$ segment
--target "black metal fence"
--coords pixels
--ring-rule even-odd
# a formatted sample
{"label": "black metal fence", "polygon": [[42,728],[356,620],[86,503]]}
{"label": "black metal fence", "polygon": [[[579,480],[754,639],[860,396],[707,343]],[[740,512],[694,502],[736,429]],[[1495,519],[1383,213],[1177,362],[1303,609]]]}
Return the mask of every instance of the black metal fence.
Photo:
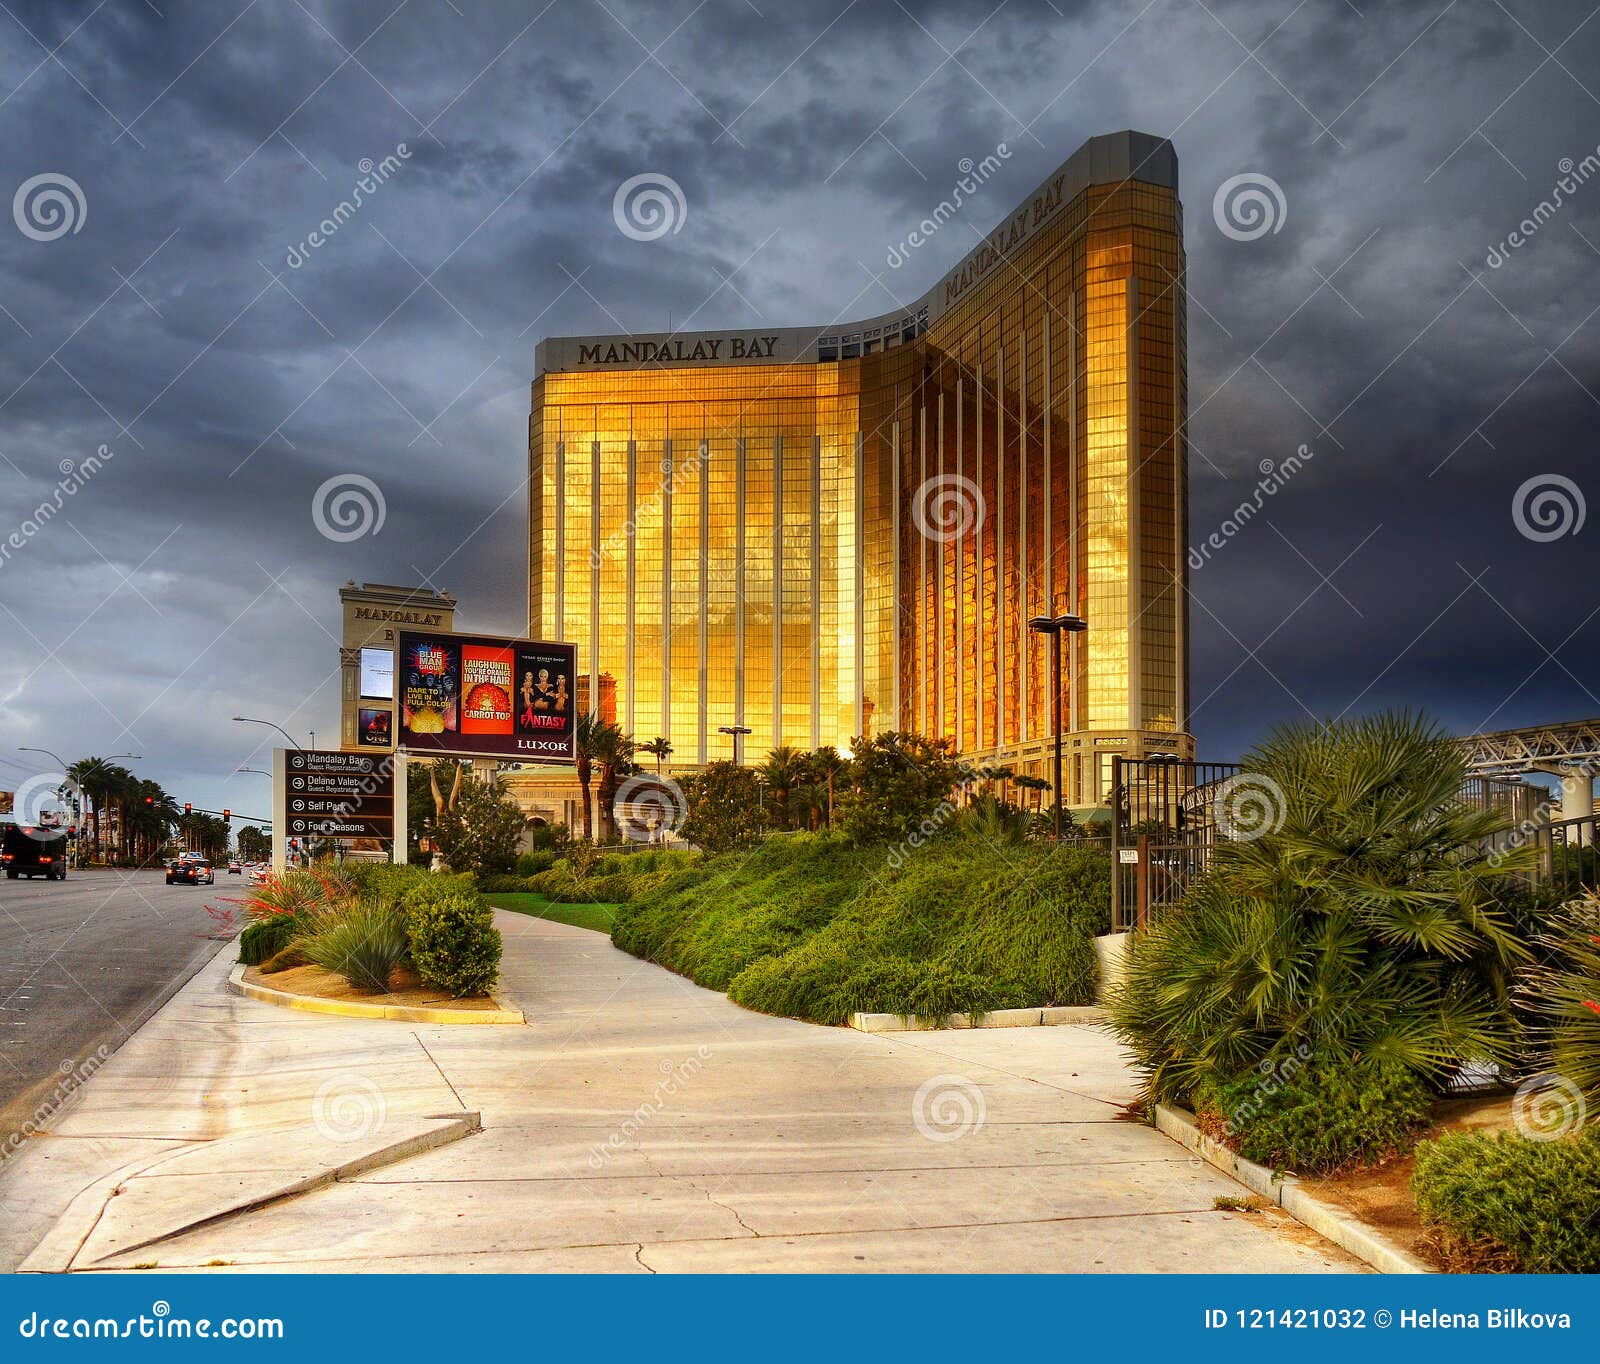
{"label": "black metal fence", "polygon": [[[1232,780],[1241,772],[1239,764],[1117,757],[1112,759],[1111,786],[1112,930],[1141,929],[1178,904],[1191,884],[1208,870],[1216,843],[1227,836],[1223,827],[1231,817],[1228,807]],[[1600,887],[1600,833],[1595,816],[1546,823],[1548,797],[1541,789],[1513,780],[1477,776],[1467,779],[1460,800],[1474,809],[1498,811],[1506,817],[1511,832],[1495,841],[1498,846],[1533,845],[1539,852],[1533,879],[1554,884],[1569,896]]]}

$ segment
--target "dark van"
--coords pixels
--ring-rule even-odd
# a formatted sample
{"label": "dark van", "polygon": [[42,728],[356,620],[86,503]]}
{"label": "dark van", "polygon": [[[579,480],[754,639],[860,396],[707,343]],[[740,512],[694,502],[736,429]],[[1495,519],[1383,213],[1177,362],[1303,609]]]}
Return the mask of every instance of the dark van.
{"label": "dark van", "polygon": [[23,876],[31,878],[42,875],[49,879],[66,880],[67,869],[68,829],[45,826],[23,826],[8,820],[3,827],[3,838],[0,842],[0,863],[8,880]]}

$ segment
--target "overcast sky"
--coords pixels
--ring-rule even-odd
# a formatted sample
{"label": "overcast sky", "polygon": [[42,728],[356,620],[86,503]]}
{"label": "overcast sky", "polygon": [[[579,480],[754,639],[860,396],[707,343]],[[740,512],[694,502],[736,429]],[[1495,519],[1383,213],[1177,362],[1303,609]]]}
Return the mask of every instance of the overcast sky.
{"label": "overcast sky", "polygon": [[[1151,0],[1149,4],[554,0],[549,5],[460,0],[327,4],[285,0],[8,0],[0,19],[0,187],[15,200],[0,245],[0,787],[39,771],[18,744],[79,756],[129,751],[181,801],[266,813],[268,781],[233,769],[265,765],[272,734],[229,722],[240,711],[337,743],[337,587],[347,579],[434,583],[459,595],[463,627],[518,634],[525,624],[526,425],[535,341],[551,333],[789,325],[885,311],[920,294],[1085,137],[1129,126],[1172,138],[1179,156],[1189,249],[1192,539],[1201,544],[1256,487],[1261,465],[1309,448],[1307,464],[1192,575],[1195,724],[1203,757],[1230,758],[1281,719],[1423,705],[1459,732],[1597,714],[1599,524],[1580,524],[1600,492],[1600,173],[1587,180],[1600,139],[1600,23],[1588,5],[1526,0]],[[678,232],[634,241],[612,219],[616,187],[641,173],[674,179],[688,209]],[[981,159],[1003,141],[1013,153],[956,221],[896,270],[888,254],[952,190],[962,158]],[[384,498],[382,528],[347,540],[321,534],[312,509],[326,479],[370,478]],[[394,168],[320,247],[308,239],[375,162]],[[1264,188],[1265,220],[1231,217],[1217,190],[1239,175]],[[6,543],[42,501],[61,511]],[[1519,246],[1508,241],[1543,200],[1550,203]]]}

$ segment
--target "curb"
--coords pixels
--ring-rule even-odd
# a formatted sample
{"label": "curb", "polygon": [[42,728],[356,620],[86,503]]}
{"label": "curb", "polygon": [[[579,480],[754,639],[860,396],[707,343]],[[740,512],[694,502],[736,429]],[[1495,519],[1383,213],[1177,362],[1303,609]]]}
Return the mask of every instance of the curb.
{"label": "curb", "polygon": [[349,1000],[332,1000],[294,994],[244,979],[245,965],[238,962],[229,975],[228,986],[231,992],[286,1009],[316,1014],[437,1024],[465,1024],[488,1025],[522,1024],[526,1022],[523,1012],[497,999],[495,1009],[472,1010],[443,1007],[386,1005]]}
{"label": "curb", "polygon": [[1262,1197],[1274,1202],[1293,1218],[1382,1273],[1401,1274],[1434,1274],[1436,1269],[1354,1215],[1313,1195],[1304,1181],[1292,1175],[1280,1175],[1235,1153],[1198,1130],[1194,1116],[1185,1110],[1156,1105],[1154,1115],[1156,1128]]}
{"label": "curb", "polygon": [[1106,1018],[1106,1010],[1099,1006],[1053,1006],[1040,1008],[992,1010],[981,1014],[955,1014],[943,1021],[926,1021],[913,1016],[890,1013],[852,1013],[849,1027],[860,1031],[874,1033],[989,1028],[1008,1028],[1102,1023]]}
{"label": "curb", "polygon": [[[297,1176],[285,1170],[282,1182],[258,1189],[242,1198],[225,1199],[213,1210],[96,1257],[86,1267],[173,1239],[193,1230],[417,1155],[482,1131],[481,1114],[472,1110],[423,1118],[434,1125],[385,1144],[353,1152],[349,1158]],[[79,1256],[88,1252],[108,1203],[143,1178],[166,1174],[166,1167],[181,1165],[185,1158],[224,1147],[227,1142],[266,1136],[292,1137],[296,1129],[260,1129],[223,1138],[188,1142],[152,1158],[142,1157],[100,1177],[80,1192],[45,1236],[16,1269],[18,1273],[70,1273]]]}

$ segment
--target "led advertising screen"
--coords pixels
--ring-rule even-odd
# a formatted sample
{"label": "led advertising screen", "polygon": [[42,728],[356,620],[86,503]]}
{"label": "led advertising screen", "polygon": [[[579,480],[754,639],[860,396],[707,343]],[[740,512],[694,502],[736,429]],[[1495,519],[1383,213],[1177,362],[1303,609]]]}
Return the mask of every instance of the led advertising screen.
{"label": "led advertising screen", "polygon": [[387,749],[393,747],[392,722],[391,712],[387,709],[360,707],[358,711],[358,741],[360,745]]}
{"label": "led advertising screen", "polygon": [[389,701],[394,700],[394,651],[389,647],[368,647],[360,649],[360,698]]}
{"label": "led advertising screen", "polygon": [[398,650],[398,745],[410,752],[500,757],[536,761],[572,761],[576,705],[575,647],[571,644],[489,638],[457,634],[400,631]]}

